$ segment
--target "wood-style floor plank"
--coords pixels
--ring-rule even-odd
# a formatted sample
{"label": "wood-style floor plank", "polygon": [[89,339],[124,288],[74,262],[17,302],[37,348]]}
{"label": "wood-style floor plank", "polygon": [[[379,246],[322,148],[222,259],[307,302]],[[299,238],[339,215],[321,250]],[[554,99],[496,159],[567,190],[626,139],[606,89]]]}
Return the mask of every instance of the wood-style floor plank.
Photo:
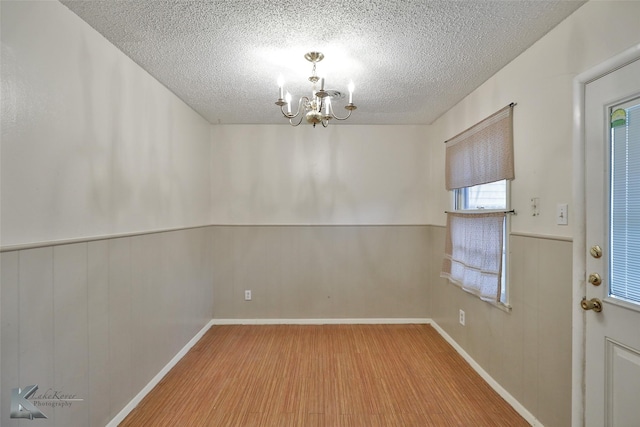
{"label": "wood-style floor plank", "polygon": [[527,422],[482,379],[433,328],[428,325],[235,325],[212,327],[205,335],[125,419],[119,426],[173,426],[258,427],[262,426],[323,427],[352,426],[362,427],[411,426],[529,426]]}

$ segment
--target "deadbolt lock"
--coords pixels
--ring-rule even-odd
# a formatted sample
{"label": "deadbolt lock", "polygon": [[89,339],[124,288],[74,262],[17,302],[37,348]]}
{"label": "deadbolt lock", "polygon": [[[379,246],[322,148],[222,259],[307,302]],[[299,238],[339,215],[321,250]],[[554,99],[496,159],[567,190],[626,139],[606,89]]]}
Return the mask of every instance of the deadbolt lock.
{"label": "deadbolt lock", "polygon": [[594,258],[600,258],[602,255],[602,249],[599,245],[595,245],[591,247],[590,252],[591,256]]}
{"label": "deadbolt lock", "polygon": [[593,298],[589,300],[587,300],[585,296],[581,302],[581,306],[583,310],[592,310],[596,312],[601,312],[602,310],[602,304],[601,300],[597,298]]}
{"label": "deadbolt lock", "polygon": [[602,282],[602,280],[601,276],[597,273],[592,273],[589,275],[588,282],[595,286],[599,286]]}

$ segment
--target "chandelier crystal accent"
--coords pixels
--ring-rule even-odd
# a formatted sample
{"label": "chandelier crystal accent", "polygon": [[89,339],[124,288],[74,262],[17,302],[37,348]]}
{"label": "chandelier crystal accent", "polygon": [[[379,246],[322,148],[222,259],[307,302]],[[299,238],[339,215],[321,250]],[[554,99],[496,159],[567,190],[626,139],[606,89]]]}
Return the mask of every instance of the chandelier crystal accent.
{"label": "chandelier crystal accent", "polygon": [[[334,90],[325,90],[325,78],[317,76],[316,66],[325,56],[320,52],[309,52],[304,55],[305,59],[313,64],[312,70],[312,74],[308,79],[312,85],[311,97],[303,96],[299,98],[297,110],[294,115],[291,110],[291,94],[287,92],[285,97],[284,92],[284,82],[281,76],[278,80],[279,92],[279,97],[275,103],[276,105],[280,106],[283,116],[288,119],[291,126],[297,126],[301,124],[303,118],[314,127],[318,124],[327,127],[330,119],[345,120],[349,118],[353,110],[358,109],[353,103],[353,96],[354,86],[352,81],[348,86],[349,94],[349,103],[344,107],[349,113],[344,117],[339,117],[335,115],[331,102],[331,97],[339,97],[343,94]],[[321,82],[319,90],[317,88],[317,82]]]}

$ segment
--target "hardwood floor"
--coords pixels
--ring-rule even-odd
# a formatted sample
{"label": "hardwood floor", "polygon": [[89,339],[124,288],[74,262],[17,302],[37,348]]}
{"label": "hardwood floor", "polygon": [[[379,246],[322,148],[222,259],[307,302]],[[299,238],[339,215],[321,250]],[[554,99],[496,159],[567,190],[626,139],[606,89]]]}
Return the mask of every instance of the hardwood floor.
{"label": "hardwood floor", "polygon": [[527,422],[496,393],[479,376],[430,325],[245,325],[239,326],[214,326],[122,422],[119,426],[285,426],[306,427],[363,426],[529,426]]}

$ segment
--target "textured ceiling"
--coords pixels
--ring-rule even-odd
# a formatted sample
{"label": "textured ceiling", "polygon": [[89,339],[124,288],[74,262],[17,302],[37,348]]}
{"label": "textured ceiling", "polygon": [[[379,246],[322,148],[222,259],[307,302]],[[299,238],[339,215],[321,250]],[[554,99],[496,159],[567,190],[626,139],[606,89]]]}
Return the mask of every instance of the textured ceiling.
{"label": "textured ceiling", "polygon": [[[304,53],[314,50],[325,53],[325,59],[318,64],[318,74],[326,76],[326,89],[346,92],[349,81],[355,82],[354,102],[358,107],[346,124],[429,124],[471,92],[579,7],[584,2],[561,0],[444,1],[438,0],[327,0],[316,2],[305,0],[135,0],[62,0],[63,3],[213,124],[276,124],[285,122],[274,102],[278,96],[277,79],[282,74],[286,89],[295,97],[311,93],[311,83],[307,81],[312,65],[304,59]],[[347,112],[340,107],[335,112]]]}

